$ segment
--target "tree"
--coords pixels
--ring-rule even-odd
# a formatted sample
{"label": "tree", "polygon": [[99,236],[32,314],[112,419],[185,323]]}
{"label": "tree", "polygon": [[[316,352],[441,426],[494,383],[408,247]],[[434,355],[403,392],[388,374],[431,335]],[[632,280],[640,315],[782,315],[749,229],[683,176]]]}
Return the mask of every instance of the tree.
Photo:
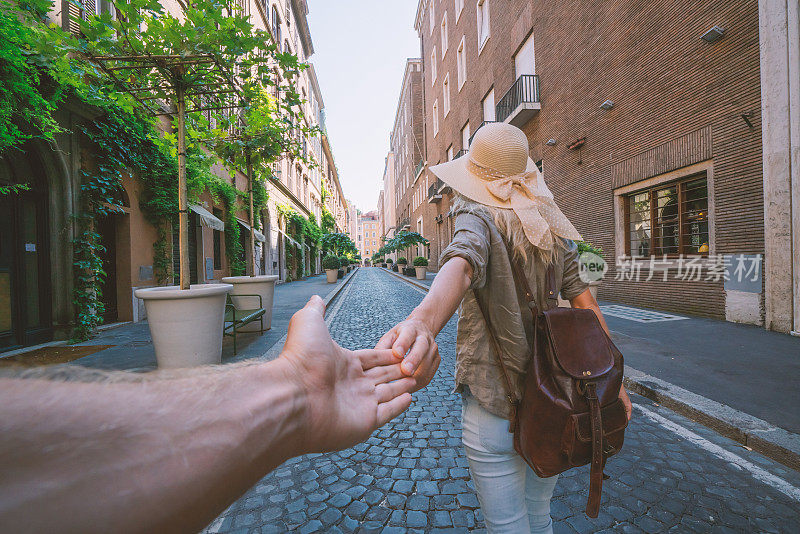
{"label": "tree", "polygon": [[330,252],[338,256],[349,254],[355,255],[358,254],[358,250],[355,244],[349,236],[343,233],[330,233],[322,235],[321,240],[323,250]]}
{"label": "tree", "polygon": [[[290,84],[302,67],[294,55],[279,52],[268,32],[254,27],[245,13],[235,3],[218,0],[178,0],[181,9],[177,14],[165,9],[158,0],[111,1],[118,15],[113,19],[109,13],[77,20],[85,39],[79,41],[75,51],[97,66],[92,73],[96,78],[110,83],[133,97],[131,102],[157,115],[175,115],[176,134],[168,133],[164,138],[178,156],[180,283],[182,289],[189,288],[188,223],[186,173],[187,142],[201,147],[218,140],[221,153],[237,165],[234,152],[244,156],[250,177],[253,153],[269,162],[284,151],[297,152],[289,133],[298,131],[299,97]],[[283,98],[271,101],[266,88],[273,86]],[[150,103],[171,103],[167,113]]]}

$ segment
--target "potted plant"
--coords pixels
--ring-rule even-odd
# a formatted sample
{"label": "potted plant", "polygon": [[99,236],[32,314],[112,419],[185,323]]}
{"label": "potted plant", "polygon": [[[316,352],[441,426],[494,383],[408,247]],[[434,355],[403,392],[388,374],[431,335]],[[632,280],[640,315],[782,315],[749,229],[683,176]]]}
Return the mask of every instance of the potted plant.
{"label": "potted plant", "polygon": [[343,274],[349,273],[350,269],[350,263],[349,259],[345,256],[341,256],[340,259],[340,265],[342,266],[343,270]]}
{"label": "potted plant", "polygon": [[579,275],[584,282],[588,282],[591,294],[596,299],[599,286],[606,270],[606,265],[602,255],[603,249],[586,241],[578,241],[577,244],[580,267]]}
{"label": "potted plant", "polygon": [[397,259],[398,271],[402,274],[407,274],[407,267],[408,261],[405,257],[401,257]]}
{"label": "potted plant", "polygon": [[428,259],[422,256],[418,256],[414,258],[413,263],[415,270],[416,278],[419,280],[425,280],[426,278],[428,262]]}
{"label": "potted plant", "polygon": [[336,283],[338,276],[338,272],[340,265],[339,258],[333,255],[327,255],[323,258],[322,263],[323,268],[326,274],[327,283]]}

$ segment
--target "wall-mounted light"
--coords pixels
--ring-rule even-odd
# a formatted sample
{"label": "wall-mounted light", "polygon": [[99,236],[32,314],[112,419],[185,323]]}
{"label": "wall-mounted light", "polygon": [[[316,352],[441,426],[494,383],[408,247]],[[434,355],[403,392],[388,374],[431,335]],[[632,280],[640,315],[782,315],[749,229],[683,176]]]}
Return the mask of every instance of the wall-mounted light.
{"label": "wall-mounted light", "polygon": [[557,143],[558,142],[554,139],[550,139],[544,143],[548,146],[555,146]]}
{"label": "wall-mounted light", "polygon": [[725,29],[715,25],[710,29],[705,32],[700,38],[707,42],[712,43],[718,40],[723,37]]}
{"label": "wall-mounted light", "polygon": [[600,106],[601,109],[605,110],[609,110],[613,108],[614,106],[614,102],[610,100],[605,100]]}

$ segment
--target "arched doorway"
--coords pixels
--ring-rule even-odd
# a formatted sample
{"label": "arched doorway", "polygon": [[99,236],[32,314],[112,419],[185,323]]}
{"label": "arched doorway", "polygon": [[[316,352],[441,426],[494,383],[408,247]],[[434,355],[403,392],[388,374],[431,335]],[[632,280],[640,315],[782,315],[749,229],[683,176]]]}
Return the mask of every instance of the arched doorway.
{"label": "arched doorway", "polygon": [[0,279],[0,351],[45,342],[52,339],[52,300],[50,279],[48,188],[42,163],[36,151],[32,149],[18,152],[0,159],[0,185],[25,184],[30,189],[8,194],[0,194]]}
{"label": "arched doorway", "polygon": [[101,289],[101,300],[104,305],[102,323],[107,324],[131,319],[132,310],[128,303],[126,298],[129,294],[131,285],[130,274],[130,222],[128,213],[130,205],[127,193],[121,188],[120,197],[115,200],[121,206],[123,211],[107,215],[96,220],[96,230],[100,237],[100,242],[104,247],[99,253],[105,274]]}

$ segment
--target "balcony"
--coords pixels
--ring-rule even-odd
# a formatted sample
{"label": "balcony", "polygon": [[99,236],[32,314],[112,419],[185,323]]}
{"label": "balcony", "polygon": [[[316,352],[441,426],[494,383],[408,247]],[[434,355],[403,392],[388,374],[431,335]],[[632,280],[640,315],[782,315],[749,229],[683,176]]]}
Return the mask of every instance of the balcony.
{"label": "balcony", "polygon": [[538,75],[521,75],[502,98],[496,106],[496,117],[497,121],[504,122],[520,127],[527,123],[541,108],[539,93],[539,82]]}
{"label": "balcony", "polygon": [[401,230],[408,230],[410,227],[410,221],[408,217],[406,217],[399,222],[398,227]]}
{"label": "balcony", "polygon": [[455,154],[454,159],[460,158],[466,154],[467,154],[468,150],[466,149],[461,149]]}
{"label": "balcony", "polygon": [[428,190],[428,194],[427,198],[429,203],[437,203],[442,200],[442,196],[439,192],[440,188],[445,184],[439,179],[429,186]]}
{"label": "balcony", "polygon": [[414,177],[415,175],[415,179],[419,177],[421,173],[424,168],[425,164],[424,160],[420,160],[417,165],[416,167]]}
{"label": "balcony", "polygon": [[468,141],[470,147],[471,145],[474,137],[477,132],[478,131],[485,125],[489,123],[494,123],[498,121],[490,121],[484,120],[472,134]]}

